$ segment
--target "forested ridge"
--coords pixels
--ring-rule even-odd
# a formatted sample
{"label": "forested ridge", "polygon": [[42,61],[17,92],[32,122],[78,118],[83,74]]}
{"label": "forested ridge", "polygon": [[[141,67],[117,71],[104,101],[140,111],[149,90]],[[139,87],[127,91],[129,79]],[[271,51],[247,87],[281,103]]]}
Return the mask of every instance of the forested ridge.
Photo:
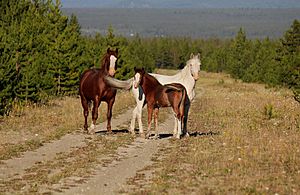
{"label": "forested ridge", "polygon": [[120,79],[126,79],[133,76],[133,66],[143,66],[149,71],[153,71],[156,67],[169,68],[182,68],[192,52],[200,52],[202,63],[201,69],[214,72],[227,72],[237,79],[241,79],[246,82],[254,82],[265,83],[271,86],[287,86],[293,90],[296,100],[300,101],[300,23],[296,18],[281,38],[276,41],[268,38],[257,40],[247,39],[246,32],[241,28],[233,39],[220,39],[216,38],[210,39],[197,39],[173,37],[155,38],[142,38],[138,36],[130,38],[115,35],[112,28],[108,28],[108,33],[104,35],[86,36],[81,35],[80,26],[75,15],[68,17],[62,14],[60,1],[42,0],[21,0],[17,1],[3,0],[0,5],[0,115],[9,114],[14,104],[44,103],[51,97],[71,95],[77,95],[80,75],[86,69],[100,66],[101,58],[108,48],[119,48],[119,58],[117,64],[118,68],[116,77]]}

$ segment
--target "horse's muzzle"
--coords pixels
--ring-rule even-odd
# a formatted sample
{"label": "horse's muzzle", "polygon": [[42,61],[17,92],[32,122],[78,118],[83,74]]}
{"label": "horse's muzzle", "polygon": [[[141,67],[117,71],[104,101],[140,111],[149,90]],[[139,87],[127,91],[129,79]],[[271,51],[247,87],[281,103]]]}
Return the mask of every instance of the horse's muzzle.
{"label": "horse's muzzle", "polygon": [[196,82],[199,78],[199,75],[198,74],[194,74],[193,77]]}
{"label": "horse's muzzle", "polygon": [[109,75],[113,77],[114,76],[116,71],[115,70],[111,68],[110,70],[109,68]]}
{"label": "horse's muzzle", "polygon": [[135,82],[133,82],[133,85],[135,89],[138,88],[139,84]]}

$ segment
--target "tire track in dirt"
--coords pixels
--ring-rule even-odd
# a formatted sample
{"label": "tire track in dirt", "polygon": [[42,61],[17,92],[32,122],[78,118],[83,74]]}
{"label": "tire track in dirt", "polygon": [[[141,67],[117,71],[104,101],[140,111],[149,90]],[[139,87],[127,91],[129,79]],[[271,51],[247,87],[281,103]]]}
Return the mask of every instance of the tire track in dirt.
{"label": "tire track in dirt", "polygon": [[[89,177],[83,180],[87,183],[79,184],[75,181],[83,178],[71,177],[63,178],[59,183],[52,186],[40,186],[41,188],[37,192],[58,193],[61,191],[65,194],[97,194],[102,193],[109,194],[113,194],[124,188],[128,179],[135,176],[138,171],[153,163],[151,159],[162,145],[169,143],[167,139],[147,140],[140,138],[135,138],[132,144],[118,148],[116,155],[105,156],[100,162],[112,162],[99,164],[94,168],[95,172]],[[86,146],[86,139],[96,135],[88,135],[78,131],[64,136],[57,140],[47,143],[46,143],[35,151],[27,151],[20,157],[2,161],[0,165],[0,183],[5,183],[5,181],[16,179],[20,179],[26,174],[26,170],[40,163],[54,160],[58,155],[63,153],[66,154]],[[124,112],[116,116],[112,121],[112,129],[117,131],[127,129],[132,115],[132,109],[129,109]],[[163,123],[159,124],[160,134],[168,134],[172,131],[161,131],[162,129],[169,130],[173,128],[174,122],[173,114],[168,114],[169,118]],[[105,132],[106,126],[106,121],[96,126],[95,130],[97,134]],[[105,135],[109,140],[111,136]],[[67,191],[65,186],[69,186]]]}
{"label": "tire track in dirt", "polygon": [[[54,194],[111,194],[115,194],[127,188],[127,180],[135,176],[138,171],[154,163],[152,160],[153,156],[158,152],[159,148],[163,147],[169,143],[168,137],[164,138],[155,140],[139,138],[136,138],[133,143],[124,147],[118,148],[116,156],[110,157],[106,157],[99,160],[112,162],[105,166],[101,165],[98,165],[95,170],[92,177],[85,183],[81,184],[73,184],[68,183],[69,186],[76,185],[78,186],[59,192],[55,192]],[[160,133],[169,136],[174,124],[174,119],[172,114],[170,114],[167,120],[163,123],[159,125]],[[151,173],[149,173],[148,177],[151,177]]]}
{"label": "tire track in dirt", "polygon": [[[67,134],[62,137],[58,140],[53,141],[45,144],[36,150],[34,151],[29,151],[25,152],[22,156],[18,158],[14,158],[2,161],[1,160],[0,167],[0,181],[10,178],[14,176],[19,176],[24,174],[25,170],[31,167],[40,162],[52,160],[56,157],[57,154],[62,153],[69,153],[73,150],[77,148],[83,147],[87,144],[84,142],[87,137],[92,136],[76,132],[72,134]],[[133,109],[128,109],[127,111],[117,116],[116,118],[112,119],[112,128],[115,129],[129,121]],[[106,126],[106,121],[96,126],[95,131],[102,131]]]}
{"label": "tire track in dirt", "polygon": [[16,175],[20,175],[24,174],[25,170],[29,168],[35,164],[40,162],[54,159],[57,153],[61,153],[70,151],[75,148],[82,147],[85,145],[84,141],[85,137],[80,134],[67,134],[60,139],[49,143],[44,144],[43,146],[34,151],[30,151],[26,152],[19,158],[15,158],[3,161],[0,165],[0,180],[6,179]]}

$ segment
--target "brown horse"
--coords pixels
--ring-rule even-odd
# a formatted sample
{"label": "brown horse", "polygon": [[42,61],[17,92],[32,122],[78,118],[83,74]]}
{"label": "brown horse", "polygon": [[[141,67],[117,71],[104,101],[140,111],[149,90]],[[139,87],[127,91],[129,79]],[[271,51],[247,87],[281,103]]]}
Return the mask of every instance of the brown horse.
{"label": "brown horse", "polygon": [[[181,135],[183,128],[183,124],[185,111],[185,107],[187,104],[188,99],[187,94],[185,87],[181,84],[177,83],[173,83],[164,85],[160,84],[156,78],[150,75],[143,70],[145,69],[135,69],[135,74],[133,84],[136,89],[140,85],[144,93],[147,104],[148,116],[148,129],[146,134],[146,138],[149,138],[152,119],[152,114],[154,109],[155,136],[156,139],[158,136],[158,113],[160,107],[172,107],[177,121],[177,129],[174,129],[174,133],[173,136],[179,139]],[[140,136],[145,136],[144,134]]]}
{"label": "brown horse", "polygon": [[101,101],[105,101],[108,105],[107,114],[107,131],[111,134],[111,127],[112,107],[114,103],[117,90],[107,85],[104,81],[104,77],[108,75],[110,76],[114,76],[116,67],[116,63],[118,54],[118,49],[115,51],[113,51],[108,48],[107,51],[102,60],[102,68],[95,68],[87,70],[82,74],[80,81],[79,94],[80,92],[81,101],[84,112],[84,116],[85,120],[84,124],[84,128],[88,133],[88,128],[87,119],[89,111],[89,103],[93,100],[92,119],[91,130],[93,130],[97,120],[98,116],[98,108],[100,105]]}

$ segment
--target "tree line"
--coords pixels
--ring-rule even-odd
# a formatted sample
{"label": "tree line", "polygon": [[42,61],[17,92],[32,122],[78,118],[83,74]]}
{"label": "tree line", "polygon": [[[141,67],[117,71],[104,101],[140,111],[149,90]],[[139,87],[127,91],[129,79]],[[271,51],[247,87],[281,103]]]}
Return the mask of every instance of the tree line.
{"label": "tree line", "polygon": [[271,40],[267,38],[263,40],[255,40],[247,39],[245,31],[241,28],[234,39],[193,39],[186,37],[142,38],[138,35],[132,38],[115,35],[114,30],[110,27],[106,35],[85,36],[81,35],[79,24],[75,15],[68,17],[62,14],[60,0],[53,1],[49,0],[3,0],[0,4],[0,115],[9,114],[14,104],[19,103],[26,104],[31,102],[44,103],[52,97],[78,94],[79,79],[82,72],[86,69],[100,66],[101,58],[108,48],[119,48],[119,58],[117,64],[117,72],[116,77],[120,79],[126,79],[133,76],[133,67],[145,67],[147,71],[152,72],[156,67],[163,68],[182,68],[192,52],[201,52],[202,65],[201,69],[214,72],[226,72],[231,74],[233,78],[241,79],[246,82],[259,82],[274,86],[279,85],[288,86],[294,91],[295,99],[300,100],[300,24],[296,19],[280,40]]}

